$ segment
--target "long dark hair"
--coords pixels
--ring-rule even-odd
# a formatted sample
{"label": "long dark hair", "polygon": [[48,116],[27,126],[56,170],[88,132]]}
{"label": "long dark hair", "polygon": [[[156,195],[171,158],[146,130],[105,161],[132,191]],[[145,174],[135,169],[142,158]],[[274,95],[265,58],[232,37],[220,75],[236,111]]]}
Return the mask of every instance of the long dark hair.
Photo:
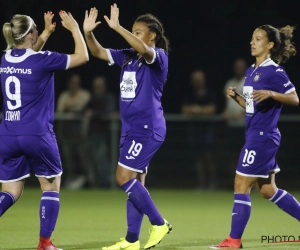
{"label": "long dark hair", "polygon": [[[170,50],[169,44],[169,40],[167,38],[164,34],[164,29],[162,24],[158,18],[153,15],[149,13],[146,14],[138,16],[135,22],[141,22],[145,23],[150,31],[156,33],[156,35],[155,42],[157,47],[163,49],[168,53]],[[127,53],[126,59],[122,67],[125,67],[128,63],[137,53],[138,52],[131,51]]]}
{"label": "long dark hair", "polygon": [[271,52],[271,57],[275,62],[280,63],[284,63],[292,56],[296,55],[297,52],[292,42],[293,32],[295,28],[295,27],[288,25],[284,27],[280,28],[276,28],[270,25],[263,25],[258,27],[258,29],[261,29],[266,31],[269,42],[273,42],[275,44],[274,45],[270,52]]}

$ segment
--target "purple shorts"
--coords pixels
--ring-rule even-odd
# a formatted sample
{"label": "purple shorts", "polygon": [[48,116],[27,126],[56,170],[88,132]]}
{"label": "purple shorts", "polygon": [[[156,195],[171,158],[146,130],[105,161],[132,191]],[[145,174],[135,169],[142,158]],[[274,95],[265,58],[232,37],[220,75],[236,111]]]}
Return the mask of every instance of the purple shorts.
{"label": "purple shorts", "polygon": [[50,178],[62,175],[62,169],[60,156],[55,135],[53,132],[49,132],[42,136],[37,135],[29,136],[0,136],[0,183],[11,182],[17,181],[26,178],[30,176],[30,169],[38,177]]}
{"label": "purple shorts", "polygon": [[122,137],[120,141],[120,156],[118,162],[119,165],[130,170],[140,173],[147,173],[147,169],[149,165],[150,160],[152,159],[154,155],[160,147],[164,141],[158,141],[153,138],[134,138]]}
{"label": "purple shorts", "polygon": [[279,147],[272,139],[267,138],[265,141],[253,140],[248,140],[242,149],[240,154],[237,168],[236,173],[243,176],[256,177],[264,178],[268,178],[270,173],[276,173],[280,171],[279,167],[275,158]]}

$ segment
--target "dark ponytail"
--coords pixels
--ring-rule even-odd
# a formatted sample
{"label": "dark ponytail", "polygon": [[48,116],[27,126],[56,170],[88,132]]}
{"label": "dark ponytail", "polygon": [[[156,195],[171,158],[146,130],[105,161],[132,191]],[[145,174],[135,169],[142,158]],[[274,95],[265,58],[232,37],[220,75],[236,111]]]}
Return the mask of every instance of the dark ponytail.
{"label": "dark ponytail", "polygon": [[[146,24],[150,31],[156,33],[156,35],[155,42],[157,47],[163,49],[168,53],[170,51],[169,44],[169,40],[165,37],[164,32],[164,30],[162,24],[156,17],[151,14],[147,13],[138,17],[135,21],[136,22],[142,22]],[[136,54],[137,56],[137,52],[133,51],[127,51],[126,54],[126,58],[124,63],[121,67],[125,67],[132,59]]]}
{"label": "dark ponytail", "polygon": [[135,21],[136,22],[141,22],[146,23],[146,24],[150,31],[156,33],[156,40],[155,38],[156,46],[159,48],[163,49],[168,53],[170,49],[169,46],[169,41],[165,35],[164,34],[164,29],[162,23],[153,15],[148,13],[138,17]]}

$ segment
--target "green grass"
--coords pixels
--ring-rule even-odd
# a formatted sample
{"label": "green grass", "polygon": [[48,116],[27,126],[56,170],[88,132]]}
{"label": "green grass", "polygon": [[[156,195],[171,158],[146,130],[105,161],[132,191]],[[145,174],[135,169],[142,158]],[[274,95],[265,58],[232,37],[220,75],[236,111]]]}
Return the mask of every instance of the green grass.
{"label": "green grass", "polygon": [[[225,191],[211,192],[197,192],[190,190],[149,190],[163,216],[173,224],[173,232],[165,237],[162,243],[154,249],[179,250],[185,250],[208,249],[209,245],[219,242],[228,235],[230,228],[231,213],[233,198],[232,192]],[[95,250],[113,243],[126,234],[125,203],[127,196],[120,190],[91,190],[73,191],[61,190],[61,208],[55,232],[53,234],[54,243],[65,250],[70,249],[82,249]],[[261,235],[277,236],[290,235],[297,236],[297,241],[300,234],[300,223],[283,212],[270,202],[260,198],[257,193],[253,191],[252,198],[252,214],[243,237],[243,244],[245,249],[300,249],[300,243],[268,244],[261,243]],[[37,189],[30,189],[26,188],[22,198],[0,219],[0,249],[10,250],[21,249],[35,249],[38,243],[39,227],[39,221],[38,212],[41,192]],[[150,225],[146,216],[142,226],[140,239],[142,248],[148,239],[148,229]],[[300,192],[292,192],[296,198],[300,199]]]}

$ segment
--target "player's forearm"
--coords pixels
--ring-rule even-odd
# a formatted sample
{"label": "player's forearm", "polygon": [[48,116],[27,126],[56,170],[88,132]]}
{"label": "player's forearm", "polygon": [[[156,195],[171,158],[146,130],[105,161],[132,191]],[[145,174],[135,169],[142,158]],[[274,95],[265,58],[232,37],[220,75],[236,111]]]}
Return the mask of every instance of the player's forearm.
{"label": "player's forearm", "polygon": [[236,93],[236,95],[232,97],[231,98],[238,104],[243,108],[245,109],[246,107],[246,103],[244,97]]}
{"label": "player's forearm", "polygon": [[132,48],[142,56],[144,56],[148,51],[149,53],[149,47],[140,39],[127,30],[125,29],[121,26],[114,30],[121,35],[130,45]]}
{"label": "player's forearm", "polygon": [[94,57],[97,57],[103,60],[108,60],[106,53],[106,49],[102,46],[101,45],[96,39],[93,33],[94,32],[89,32],[85,33],[85,39],[88,47],[91,53]]}
{"label": "player's forearm", "polygon": [[72,33],[75,45],[74,53],[71,56],[70,64],[70,68],[78,66],[83,64],[87,62],[89,59],[87,48],[83,37],[79,29],[75,29],[77,30],[72,31]]}
{"label": "player's forearm", "polygon": [[41,35],[38,38],[37,43],[33,46],[33,50],[37,52],[42,50],[42,49],[49,37],[50,37],[51,33],[49,33],[45,31],[43,31]]}
{"label": "player's forearm", "polygon": [[297,93],[294,91],[290,93],[286,94],[282,94],[277,92],[272,91],[271,94],[272,94],[271,98],[286,105],[298,106],[299,102],[299,99]]}

